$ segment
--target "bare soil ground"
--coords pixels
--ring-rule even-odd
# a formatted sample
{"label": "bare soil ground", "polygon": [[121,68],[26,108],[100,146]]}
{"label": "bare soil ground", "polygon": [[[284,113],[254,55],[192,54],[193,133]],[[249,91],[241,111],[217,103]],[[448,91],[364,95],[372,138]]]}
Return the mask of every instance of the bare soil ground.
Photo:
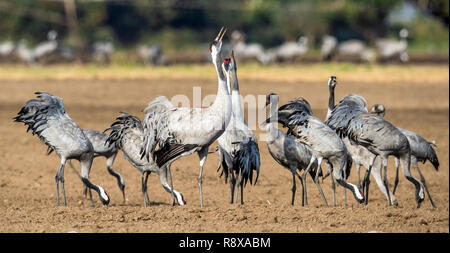
{"label": "bare soil ground", "polygon": [[[83,128],[105,130],[112,122],[121,110],[143,118],[142,110],[150,100],[160,95],[171,97],[178,94],[185,94],[191,99],[194,85],[202,87],[202,97],[216,92],[217,82],[212,66],[204,67],[206,74],[167,68],[162,75],[147,74],[119,77],[87,72],[86,76],[63,75],[60,68],[58,78],[52,78],[50,69],[47,75],[26,76],[26,69],[18,72],[1,70],[0,85],[0,214],[0,232],[244,232],[401,232],[449,232],[449,90],[448,65],[402,69],[398,66],[365,68],[360,66],[355,70],[338,69],[325,65],[318,65],[309,69],[303,66],[292,67],[288,70],[258,69],[260,75],[250,68],[239,72],[242,95],[264,95],[270,92],[279,93],[281,104],[300,95],[309,101],[316,116],[323,119],[326,113],[328,96],[327,80],[330,75],[338,75],[337,100],[349,93],[356,93],[365,97],[369,105],[382,102],[386,107],[386,118],[397,126],[414,131],[426,138],[437,142],[437,152],[441,166],[436,172],[430,163],[420,165],[437,209],[432,208],[427,197],[420,208],[416,208],[413,185],[400,173],[400,181],[396,195],[400,204],[396,207],[389,205],[372,178],[369,206],[359,205],[348,191],[349,206],[345,209],[343,187],[337,187],[337,207],[326,208],[312,181],[308,179],[309,206],[301,207],[301,190],[297,190],[296,205],[290,205],[291,191],[291,174],[272,159],[263,140],[259,142],[261,157],[261,173],[257,185],[247,185],[244,194],[245,205],[229,204],[229,188],[216,170],[218,161],[217,154],[209,155],[204,169],[203,184],[205,207],[200,208],[197,180],[199,162],[196,154],[177,160],[172,167],[175,189],[182,192],[187,202],[186,206],[171,206],[171,196],[160,186],[159,179],[154,174],[149,177],[149,192],[152,206],[143,208],[140,174],[119,154],[113,167],[125,177],[128,202],[124,203],[114,177],[108,175],[104,158],[95,158],[91,171],[91,181],[105,188],[111,199],[109,206],[103,207],[95,193],[94,198],[96,206],[92,208],[88,199],[82,195],[83,184],[68,165],[65,170],[65,184],[68,206],[56,206],[55,176],[59,165],[59,158],[54,154],[45,156],[46,146],[30,133],[25,133],[26,127],[12,120],[25,102],[34,97],[34,91],[46,91],[63,98],[67,113]],[[322,183],[329,204],[332,200],[330,181],[328,177]],[[389,161],[389,183],[394,183],[394,163],[392,157]],[[357,182],[355,169],[348,180],[353,183]],[[412,174],[418,179],[418,173],[411,167]],[[79,171],[79,163],[74,161],[75,166]],[[263,133],[258,127],[256,134]]]}

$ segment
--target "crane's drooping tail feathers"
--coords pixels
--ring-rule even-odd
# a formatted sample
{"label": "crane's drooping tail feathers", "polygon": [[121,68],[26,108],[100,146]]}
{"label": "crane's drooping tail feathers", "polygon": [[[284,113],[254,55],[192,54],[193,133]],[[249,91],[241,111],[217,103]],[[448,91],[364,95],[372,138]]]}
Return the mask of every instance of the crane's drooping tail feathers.
{"label": "crane's drooping tail feathers", "polygon": [[[293,128],[294,127],[299,124],[303,124],[307,118],[308,115],[312,115],[312,111],[310,105],[305,99],[301,98],[297,98],[281,106],[278,110],[277,120],[276,121],[280,123],[285,127],[289,128],[289,133],[291,133]],[[276,122],[275,121],[274,117],[270,117],[264,122],[266,123]]]}
{"label": "crane's drooping tail feathers", "polygon": [[[353,140],[353,133],[362,127],[361,122],[353,121],[359,115],[363,113],[368,113],[367,108],[367,104],[365,100],[360,96],[353,94],[349,94],[340,100],[339,102],[332,111],[330,116],[325,122],[325,124],[335,131],[341,138],[348,136],[350,140]],[[352,122],[353,124],[349,124]]]}
{"label": "crane's drooping tail feathers", "polygon": [[[427,159],[432,163],[436,171],[438,171],[439,165],[439,163],[437,155],[435,151],[431,145],[428,145],[427,155]],[[426,160],[422,161],[425,163]]]}
{"label": "crane's drooping tail feathers", "polygon": [[155,149],[158,144],[161,148],[165,145],[166,141],[172,137],[171,133],[167,130],[168,128],[168,116],[169,112],[177,109],[166,97],[161,96],[152,100],[144,110],[145,114],[144,125],[144,138],[143,145],[140,152],[141,154],[141,158],[147,157],[147,160],[149,160],[149,156]]}
{"label": "crane's drooping tail feathers", "polygon": [[120,149],[122,144],[122,139],[129,129],[137,129],[143,132],[143,129],[141,121],[136,117],[127,113],[123,112],[121,112],[121,114],[117,117],[115,122],[108,128],[104,132],[111,130],[111,131],[107,139],[105,144],[109,146],[113,144],[118,148]]}
{"label": "crane's drooping tail feathers", "polygon": [[347,180],[350,175],[351,171],[351,169],[353,161],[350,155],[348,154],[347,153],[346,167],[344,168],[345,170],[345,179]]}
{"label": "crane's drooping tail feathers", "polygon": [[42,131],[46,129],[49,126],[47,125],[49,117],[59,117],[65,114],[64,106],[61,99],[48,93],[42,92],[34,92],[38,95],[37,98],[39,99],[31,99],[22,107],[17,116],[13,118],[15,122],[21,122],[28,126],[27,131],[32,130],[32,134],[35,135],[36,134],[45,144],[49,146],[48,153],[49,154],[55,149],[51,144],[47,142],[43,136],[41,136]]}
{"label": "crane's drooping tail feathers", "polygon": [[234,155],[237,159],[234,160],[239,164],[233,165],[239,168],[245,186],[248,180],[250,181],[250,184],[253,184],[253,170],[255,170],[257,174],[256,173],[255,185],[259,176],[260,162],[259,149],[257,143],[251,140],[243,141],[236,144],[241,146]]}

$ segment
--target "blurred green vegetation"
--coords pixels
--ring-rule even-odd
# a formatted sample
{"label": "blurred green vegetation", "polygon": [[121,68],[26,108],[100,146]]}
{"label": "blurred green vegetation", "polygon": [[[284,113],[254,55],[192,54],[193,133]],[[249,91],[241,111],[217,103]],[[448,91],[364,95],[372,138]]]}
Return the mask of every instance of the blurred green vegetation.
{"label": "blurred green vegetation", "polygon": [[[398,38],[398,31],[405,26],[410,32],[410,49],[415,52],[434,53],[448,53],[449,41],[449,0],[319,0],[233,0],[221,1],[199,0],[56,0],[0,0],[0,42],[6,40],[18,41],[24,39],[31,45],[46,40],[48,30],[56,30],[60,40],[69,45],[75,45],[78,40],[85,46],[99,40],[112,40],[117,49],[133,49],[140,43],[157,43],[168,53],[189,50],[199,50],[200,46],[211,40],[221,26],[226,26],[230,31],[237,30],[244,32],[247,42],[259,42],[265,47],[273,47],[287,40],[295,40],[302,36],[308,37],[314,50],[319,47],[322,36],[326,34],[334,35],[341,41],[349,39],[361,39],[372,45],[376,38],[385,37]],[[415,11],[412,18],[405,14],[407,20],[394,23],[388,23],[388,17],[405,6],[413,6]],[[66,15],[68,1],[76,4],[76,31],[69,25],[70,15]],[[126,54],[114,56],[126,58]]]}

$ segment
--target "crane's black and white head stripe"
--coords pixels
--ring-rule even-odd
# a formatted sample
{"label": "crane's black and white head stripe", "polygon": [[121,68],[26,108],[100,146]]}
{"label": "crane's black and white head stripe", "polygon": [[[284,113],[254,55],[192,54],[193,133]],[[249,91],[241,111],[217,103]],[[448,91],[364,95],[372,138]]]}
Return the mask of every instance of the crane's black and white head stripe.
{"label": "crane's black and white head stripe", "polygon": [[337,84],[337,80],[336,76],[331,76],[328,82],[328,86],[332,88],[335,88],[336,84]]}
{"label": "crane's black and white head stripe", "polygon": [[385,113],[385,108],[383,104],[374,104],[370,112],[373,114],[375,114],[381,117],[384,117]]}
{"label": "crane's black and white head stripe", "polygon": [[271,103],[277,101],[278,101],[278,96],[277,94],[272,92],[272,93],[267,94],[266,97],[266,101],[265,106],[267,106]]}

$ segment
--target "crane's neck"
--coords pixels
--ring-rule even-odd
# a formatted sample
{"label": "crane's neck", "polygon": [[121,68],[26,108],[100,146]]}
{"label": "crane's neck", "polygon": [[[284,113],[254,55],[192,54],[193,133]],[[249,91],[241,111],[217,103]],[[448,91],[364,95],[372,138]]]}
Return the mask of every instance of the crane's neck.
{"label": "crane's neck", "polygon": [[[275,124],[277,123],[273,122],[269,122],[267,125],[266,130],[268,134],[267,139],[268,142],[272,142],[278,138],[279,131],[276,127]],[[270,105],[269,116],[271,118],[276,116],[277,114],[278,103],[278,99],[275,99],[275,101],[271,101]]]}
{"label": "crane's neck", "polygon": [[335,101],[334,88],[333,86],[329,86],[329,96],[328,109],[326,117],[327,120],[331,115],[331,113],[335,106]]}
{"label": "crane's neck", "polygon": [[226,79],[221,66],[222,66],[221,63],[220,50],[219,52],[211,54],[212,58],[212,61],[214,65],[218,76],[218,80],[219,84],[222,83],[226,84]]}
{"label": "crane's neck", "polygon": [[212,54],[213,63],[215,66],[218,76],[218,88],[217,95],[213,103],[209,109],[223,116],[223,123],[225,121],[224,130],[228,124],[231,117],[232,109],[231,100],[228,89],[227,85],[227,81],[225,78],[221,65],[220,52],[216,55]]}
{"label": "crane's neck", "polygon": [[240,121],[245,122],[244,115],[241,105],[241,102],[239,88],[237,74],[235,70],[231,70],[232,76],[232,96],[231,94],[233,113],[235,118]]}
{"label": "crane's neck", "polygon": [[226,97],[229,97],[229,89],[227,86],[227,81],[222,69],[221,62],[220,52],[211,54],[213,63],[215,67],[218,77],[218,88],[217,95],[216,99],[214,103],[218,102],[218,98],[219,99]]}

